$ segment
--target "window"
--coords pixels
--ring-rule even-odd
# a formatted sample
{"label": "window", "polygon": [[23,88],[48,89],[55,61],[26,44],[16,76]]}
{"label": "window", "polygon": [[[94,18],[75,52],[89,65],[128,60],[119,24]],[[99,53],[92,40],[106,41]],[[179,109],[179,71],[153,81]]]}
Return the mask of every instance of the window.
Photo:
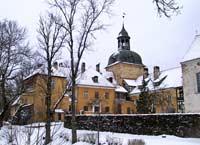
{"label": "window", "polygon": [[93,78],[92,76],[92,79],[94,83],[98,83],[98,76],[94,76]]}
{"label": "window", "polygon": [[127,114],[131,114],[131,110],[129,106],[127,109]]}
{"label": "window", "polygon": [[111,77],[110,76],[107,80],[112,83],[113,83],[113,78]]}
{"label": "window", "polygon": [[99,106],[95,106],[94,108],[94,112],[97,113],[101,112],[100,111],[100,107]]}
{"label": "window", "polygon": [[88,91],[84,91],[83,94],[84,99],[88,99],[88,93],[89,95]]}
{"label": "window", "polygon": [[109,93],[107,92],[105,92],[105,99],[109,99]]}
{"label": "window", "polygon": [[95,92],[95,98],[98,99],[99,99],[99,92]]}
{"label": "window", "polygon": [[199,71],[196,75],[197,83],[197,92],[200,93],[200,73]]}
{"label": "window", "polygon": [[51,83],[51,88],[54,89],[55,88],[55,84],[56,84],[55,80],[52,80]]}
{"label": "window", "polygon": [[170,102],[172,101],[172,96],[167,96],[167,101]]}
{"label": "window", "polygon": [[109,111],[109,107],[105,107],[105,113],[109,113],[110,109]]}
{"label": "window", "polygon": [[88,106],[84,106],[84,111],[88,111]]}
{"label": "window", "polygon": [[61,113],[58,113],[58,119],[59,121],[63,118],[62,117]]}
{"label": "window", "polygon": [[34,88],[33,84],[30,84],[26,85],[26,90],[27,92],[31,92],[35,89]]}

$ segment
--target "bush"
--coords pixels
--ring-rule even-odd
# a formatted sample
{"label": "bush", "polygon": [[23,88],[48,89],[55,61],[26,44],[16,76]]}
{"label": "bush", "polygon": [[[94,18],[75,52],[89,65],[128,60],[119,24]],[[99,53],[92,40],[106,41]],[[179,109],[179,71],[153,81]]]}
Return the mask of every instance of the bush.
{"label": "bush", "polygon": [[93,144],[97,143],[96,142],[96,134],[92,133],[87,133],[89,134],[85,134],[83,137],[82,141],[85,142]]}
{"label": "bush", "polygon": [[114,137],[111,137],[107,136],[106,139],[106,143],[107,141],[108,145],[122,145],[122,139]]}
{"label": "bush", "polygon": [[128,145],[145,145],[145,144],[144,140],[140,139],[129,139],[128,141]]}

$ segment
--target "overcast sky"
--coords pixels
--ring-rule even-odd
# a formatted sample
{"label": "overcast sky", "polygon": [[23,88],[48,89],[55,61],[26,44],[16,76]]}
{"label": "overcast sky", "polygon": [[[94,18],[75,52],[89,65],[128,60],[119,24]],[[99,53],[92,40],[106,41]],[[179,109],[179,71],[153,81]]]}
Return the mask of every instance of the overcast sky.
{"label": "overcast sky", "polygon": [[[106,66],[108,61],[109,56],[113,53],[117,51],[117,37],[122,27],[122,13],[125,12],[126,13],[125,22],[125,28],[128,32],[130,37],[131,49],[136,52],[142,57],[143,63],[145,65],[151,69],[153,66],[157,65],[161,67],[161,69],[165,69],[177,66],[179,66],[182,59],[189,48],[193,39],[194,39],[196,33],[200,34],[200,0],[180,0],[179,4],[183,6],[182,11],[180,15],[174,16],[170,19],[163,17],[160,18],[156,12],[155,5],[153,5],[152,0],[116,0],[113,10],[113,15],[110,19],[105,22],[110,24],[106,31],[96,34],[96,41],[93,46],[94,51],[88,52],[84,56],[83,60],[86,61],[87,66],[94,65],[100,62],[102,68]],[[33,46],[34,48],[36,45],[36,37],[37,35],[36,30],[38,26],[39,15],[43,13],[47,10],[47,5],[45,4],[45,0],[1,0],[0,9],[0,18],[1,20],[5,18],[13,20],[17,20],[19,24],[27,28],[29,37],[28,38]]]}

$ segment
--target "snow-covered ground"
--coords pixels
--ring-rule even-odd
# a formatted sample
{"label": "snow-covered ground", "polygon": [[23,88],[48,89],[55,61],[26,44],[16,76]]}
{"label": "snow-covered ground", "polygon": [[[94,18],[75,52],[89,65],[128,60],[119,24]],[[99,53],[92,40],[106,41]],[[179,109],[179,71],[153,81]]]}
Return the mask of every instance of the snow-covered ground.
{"label": "snow-covered ground", "polygon": [[[44,123],[39,123],[41,124],[34,124],[26,126],[15,126],[5,125],[1,128],[0,133],[0,145],[42,145],[44,142],[45,131],[44,127]],[[100,132],[100,143],[106,145],[108,145],[108,141],[111,142],[116,142],[121,143],[118,145],[126,145],[128,144],[128,140],[139,139],[143,140],[145,143],[145,145],[200,145],[200,138],[182,138],[174,136],[166,135],[154,136],[140,135],[124,134],[120,133],[104,132]],[[53,140],[50,145],[71,145],[70,141],[68,140],[71,140],[71,130],[63,127],[63,123],[57,123],[52,126],[52,132]],[[91,141],[96,139],[97,135],[97,131],[92,131],[78,130],[78,138],[79,142],[78,142],[73,145],[93,145],[89,143],[84,142],[87,140]]]}

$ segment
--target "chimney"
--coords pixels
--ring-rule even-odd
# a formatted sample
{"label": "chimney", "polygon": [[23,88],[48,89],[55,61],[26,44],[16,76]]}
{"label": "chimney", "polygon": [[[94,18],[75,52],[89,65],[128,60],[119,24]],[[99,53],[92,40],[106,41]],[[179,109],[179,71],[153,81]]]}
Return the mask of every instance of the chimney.
{"label": "chimney", "polygon": [[158,78],[160,74],[160,67],[158,66],[154,66],[154,73],[153,71],[154,80],[158,79]]}
{"label": "chimney", "polygon": [[81,73],[84,73],[85,71],[85,63],[84,61],[81,65]]}
{"label": "chimney", "polygon": [[54,62],[53,65],[54,68],[57,69],[58,69],[58,62]]}
{"label": "chimney", "polygon": [[99,72],[100,72],[100,64],[99,62],[96,66],[96,71]]}
{"label": "chimney", "polygon": [[148,77],[149,75],[148,70],[149,69],[145,67],[144,70],[143,75],[144,79]]}

